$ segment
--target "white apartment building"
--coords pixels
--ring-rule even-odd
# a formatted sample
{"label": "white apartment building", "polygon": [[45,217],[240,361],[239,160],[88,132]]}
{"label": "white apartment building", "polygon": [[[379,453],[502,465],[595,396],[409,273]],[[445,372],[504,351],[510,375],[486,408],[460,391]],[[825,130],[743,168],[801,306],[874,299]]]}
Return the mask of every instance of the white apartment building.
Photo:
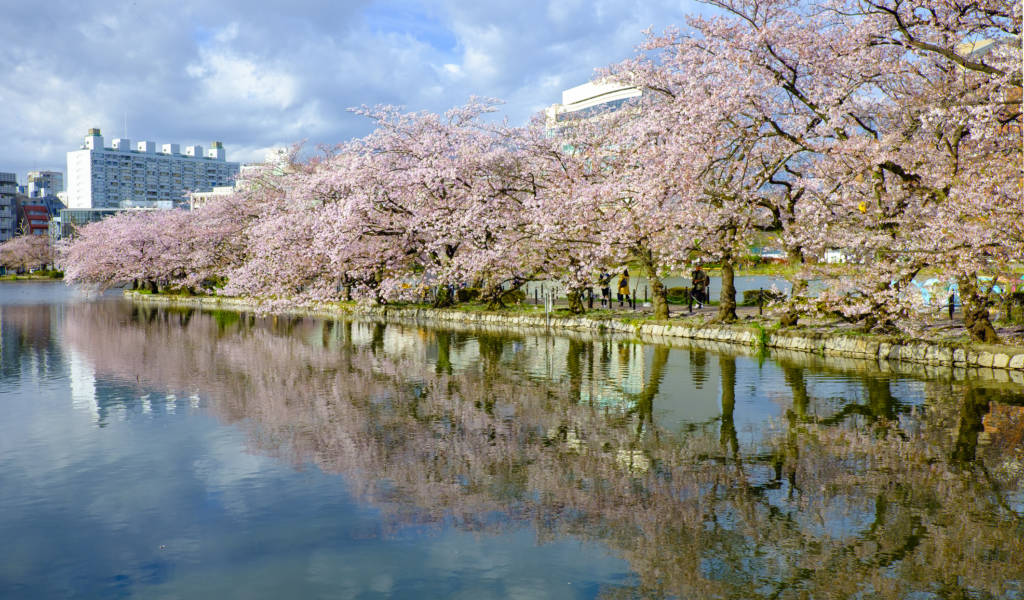
{"label": "white apartment building", "polygon": [[188,194],[188,204],[190,210],[195,210],[204,207],[210,201],[217,198],[221,198],[232,195],[236,190],[236,186],[216,186],[212,191],[192,192]]}
{"label": "white apartment building", "polygon": [[32,198],[40,198],[48,196],[55,196],[64,190],[64,180],[63,173],[55,171],[30,171],[28,174],[27,195]]}
{"label": "white apartment building", "polygon": [[642,95],[642,90],[635,87],[621,84],[611,80],[596,80],[562,91],[562,103],[553,105],[546,109],[546,125],[549,130],[554,130],[569,124],[574,120],[585,119],[615,110],[631,99]]}
{"label": "white apartment building", "polygon": [[212,191],[188,192],[188,204],[190,211],[202,208],[212,200],[229,196],[254,184],[254,180],[262,173],[281,174],[288,169],[288,153],[286,149],[278,148],[267,151],[265,163],[245,164],[240,166],[237,178],[233,186],[215,186]]}
{"label": "white apartment building", "polygon": [[153,141],[140,141],[133,149],[129,139],[116,138],[110,148],[105,147],[100,130],[95,128],[89,130],[81,149],[67,153],[67,207],[72,208],[167,208],[187,202],[187,192],[209,191],[218,186],[231,185],[240,169],[238,163],[227,162],[224,148],[220,142],[213,142],[212,147],[204,153],[200,145],[186,146],[183,154],[178,144],[163,144],[158,151]]}

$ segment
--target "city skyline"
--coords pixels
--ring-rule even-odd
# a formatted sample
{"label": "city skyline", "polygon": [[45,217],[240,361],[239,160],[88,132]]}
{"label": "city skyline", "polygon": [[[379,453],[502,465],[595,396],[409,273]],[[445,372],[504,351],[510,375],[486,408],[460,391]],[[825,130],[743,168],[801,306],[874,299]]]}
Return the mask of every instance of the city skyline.
{"label": "city skyline", "polygon": [[671,25],[684,26],[686,15],[708,10],[695,2],[540,2],[499,6],[451,0],[438,3],[394,1],[333,4],[311,1],[292,3],[185,2],[173,12],[151,1],[113,6],[96,2],[5,3],[10,41],[0,53],[0,66],[7,75],[0,83],[0,97],[12,117],[0,124],[9,143],[0,148],[0,170],[17,173],[20,184],[30,170],[66,170],[66,152],[79,148],[82,132],[97,126],[111,137],[189,143],[222,140],[234,159],[243,162],[261,161],[268,149],[303,142],[310,148],[335,144],[370,132],[370,123],[347,110],[360,105],[395,104],[411,111],[440,111],[465,103],[471,96],[494,97],[506,102],[497,116],[519,125],[560,99],[561,91],[592,79],[595,69],[629,56],[649,26],[657,32]]}

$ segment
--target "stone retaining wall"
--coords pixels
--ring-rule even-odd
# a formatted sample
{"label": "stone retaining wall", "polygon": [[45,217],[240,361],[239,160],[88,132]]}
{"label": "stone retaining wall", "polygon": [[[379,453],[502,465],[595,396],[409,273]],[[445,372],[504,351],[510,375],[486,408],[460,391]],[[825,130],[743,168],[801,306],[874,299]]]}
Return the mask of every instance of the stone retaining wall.
{"label": "stone retaining wall", "polygon": [[[916,341],[899,341],[889,338],[838,333],[828,334],[809,331],[767,331],[741,324],[692,326],[684,324],[632,323],[623,320],[580,317],[548,317],[541,315],[479,313],[456,310],[378,306],[331,306],[320,308],[290,309],[282,312],[295,315],[331,318],[342,316],[419,324],[462,325],[500,329],[546,329],[635,336],[654,343],[667,343],[674,339],[700,340],[807,353],[819,355],[868,359],[883,362],[904,362],[961,369],[992,369],[1024,372],[1024,348],[1003,347],[998,350],[938,342]],[[233,298],[187,297],[156,296],[126,292],[126,297],[135,302],[192,307],[213,310],[258,311],[259,303]]]}

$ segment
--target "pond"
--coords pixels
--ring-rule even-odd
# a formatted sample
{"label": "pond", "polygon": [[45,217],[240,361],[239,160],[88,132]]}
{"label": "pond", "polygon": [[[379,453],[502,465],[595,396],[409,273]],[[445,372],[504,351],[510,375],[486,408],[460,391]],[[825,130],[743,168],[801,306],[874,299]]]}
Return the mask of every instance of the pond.
{"label": "pond", "polygon": [[7,598],[847,598],[1024,598],[1024,390],[1010,381],[960,379],[955,372],[931,372],[928,380],[892,365],[781,354],[755,357],[730,346],[655,346],[623,338],[466,330],[133,306],[116,296],[91,297],[57,283],[0,285],[0,539],[0,597]]}

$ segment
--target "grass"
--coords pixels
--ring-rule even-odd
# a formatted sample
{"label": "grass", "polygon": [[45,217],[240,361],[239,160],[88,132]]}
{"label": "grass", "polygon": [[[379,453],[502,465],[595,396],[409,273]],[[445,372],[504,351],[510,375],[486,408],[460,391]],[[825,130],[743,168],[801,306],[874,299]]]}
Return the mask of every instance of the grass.
{"label": "grass", "polygon": [[802,266],[788,263],[760,263],[758,264],[747,265],[738,267],[735,272],[735,276],[771,276],[787,278],[793,276],[801,270]]}
{"label": "grass", "polygon": [[127,289],[125,290],[136,294],[145,295],[155,295],[169,297],[182,297],[209,298],[216,297],[216,294],[209,294],[201,292],[191,292],[184,288],[177,287],[169,289],[162,289],[154,294],[148,287],[140,287],[133,290]]}
{"label": "grass", "polygon": [[9,274],[0,276],[0,281],[37,281],[56,280],[63,279],[64,275],[62,271],[50,270],[40,270],[31,273],[23,274]]}

